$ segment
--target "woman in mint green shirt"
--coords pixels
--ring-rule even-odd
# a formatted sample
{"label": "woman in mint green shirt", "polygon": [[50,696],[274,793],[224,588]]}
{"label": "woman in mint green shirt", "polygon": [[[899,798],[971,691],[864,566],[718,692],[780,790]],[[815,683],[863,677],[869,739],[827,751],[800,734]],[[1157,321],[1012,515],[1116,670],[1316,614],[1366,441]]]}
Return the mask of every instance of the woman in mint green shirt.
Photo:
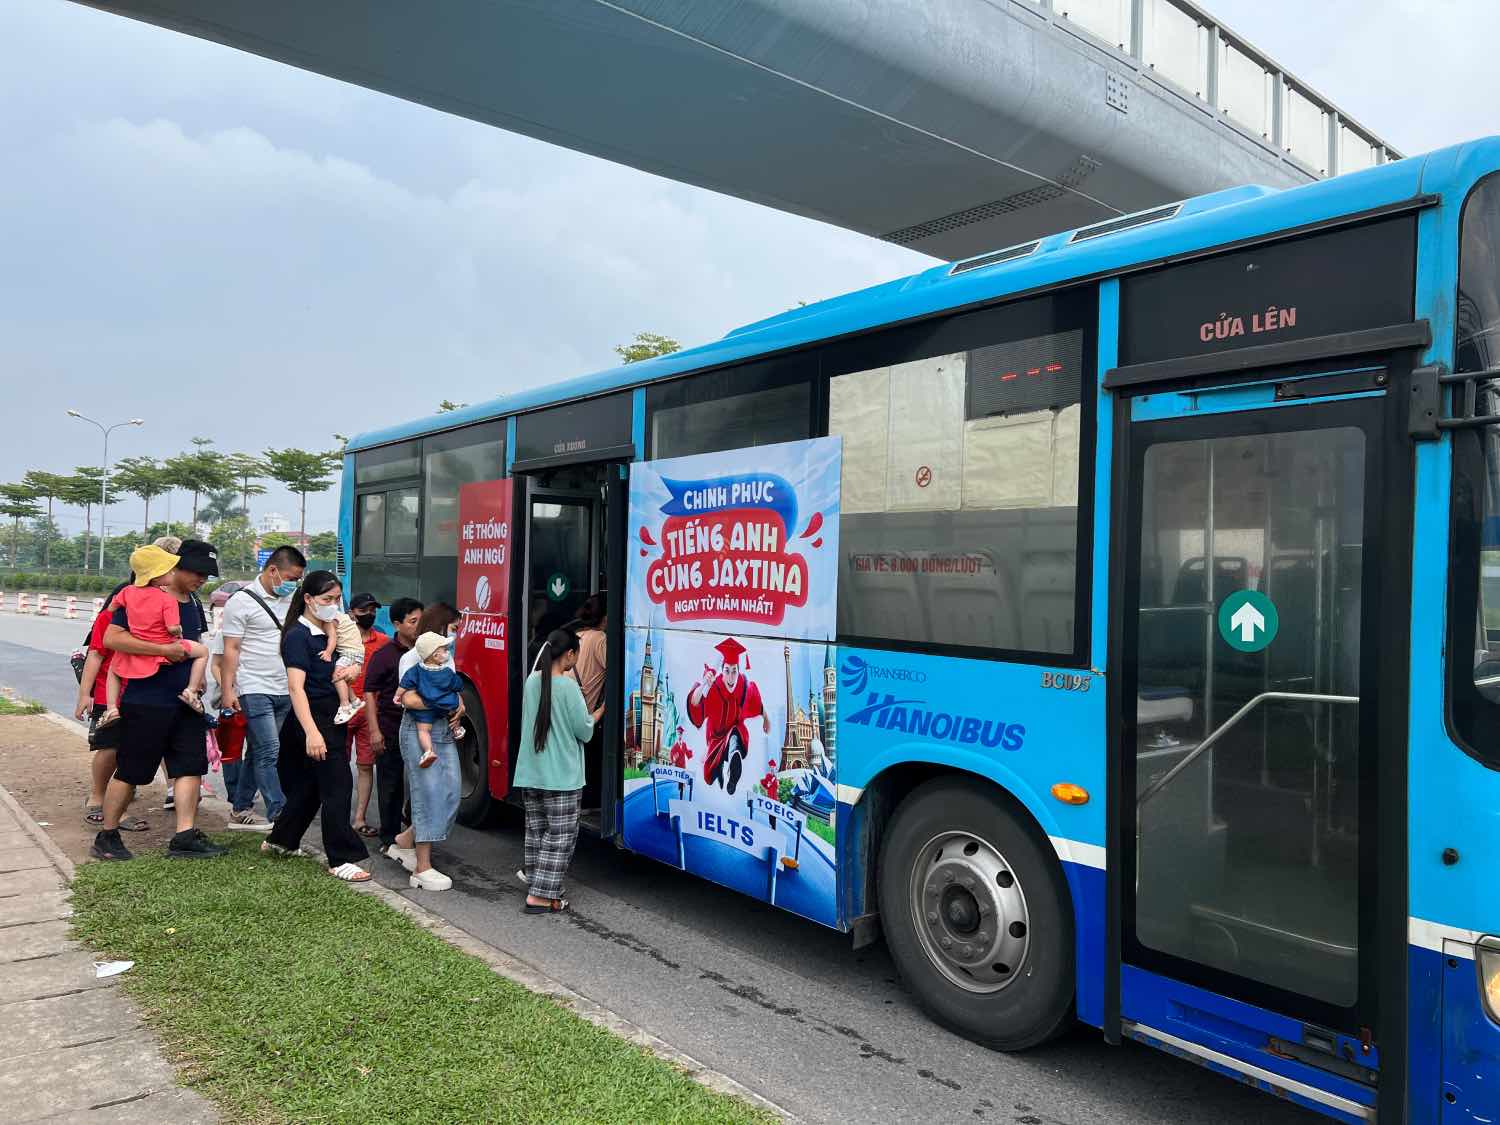
{"label": "woman in mint green shirt", "polygon": [[579,653],[579,639],[569,630],[559,629],[551,632],[538,658],[538,670],[531,673],[524,686],[520,744],[513,785],[523,791],[526,824],[523,877],[530,883],[524,911],[536,914],[566,911],[569,902],[562,896],[562,881],[570,863],[578,833],[581,795],[585,777],[583,749],[603,711],[603,704],[590,714],[574,672]]}

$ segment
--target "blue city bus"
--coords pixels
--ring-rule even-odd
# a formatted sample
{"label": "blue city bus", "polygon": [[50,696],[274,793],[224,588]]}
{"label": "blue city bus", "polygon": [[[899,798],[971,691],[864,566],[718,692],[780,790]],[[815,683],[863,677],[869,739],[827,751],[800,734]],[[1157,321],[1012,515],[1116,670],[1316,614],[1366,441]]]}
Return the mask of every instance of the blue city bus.
{"label": "blue city bus", "polygon": [[[997,1050],[1025,1049],[1081,1020],[1114,1044],[1130,1037],[1343,1121],[1491,1122],[1500,1109],[1500,610],[1488,579],[1500,570],[1500,172],[1500,140],[1484,140],[1289,190],[1236,188],[1038,239],[750,324],[711,344],[358,436],[344,456],[339,540],[347,589],[454,602],[495,619],[459,657],[467,690],[463,821],[477,826],[510,791],[520,684],[538,634],[571,618],[586,595],[609,594],[605,731],[587,750],[586,825],[604,838],[726,883],[868,942],[884,937],[914,1000],[943,1025]],[[808,542],[829,552],[831,637],[763,629],[732,644],[645,607],[630,575],[655,541],[633,505],[680,468],[721,465],[734,481],[817,458],[836,476],[829,525]],[[746,814],[692,811],[695,788],[724,803],[735,790],[690,751],[719,654],[740,647],[761,701],[731,715],[772,758]],[[485,521],[515,565],[460,596],[465,544]],[[463,499],[480,482],[500,482],[501,505],[460,527]]]}

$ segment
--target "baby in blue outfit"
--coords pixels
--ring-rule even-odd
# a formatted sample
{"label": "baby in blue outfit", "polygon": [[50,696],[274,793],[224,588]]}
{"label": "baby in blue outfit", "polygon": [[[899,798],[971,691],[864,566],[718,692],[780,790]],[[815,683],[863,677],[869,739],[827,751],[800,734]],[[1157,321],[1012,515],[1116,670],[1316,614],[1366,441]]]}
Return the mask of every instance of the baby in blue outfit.
{"label": "baby in blue outfit", "polygon": [[450,638],[430,632],[420,636],[414,645],[418,660],[402,677],[399,684],[400,692],[415,691],[428,706],[424,709],[411,709],[409,713],[415,721],[422,754],[418,764],[423,769],[430,767],[437,758],[432,742],[432,731],[435,721],[446,721],[460,705],[462,681],[450,663]]}

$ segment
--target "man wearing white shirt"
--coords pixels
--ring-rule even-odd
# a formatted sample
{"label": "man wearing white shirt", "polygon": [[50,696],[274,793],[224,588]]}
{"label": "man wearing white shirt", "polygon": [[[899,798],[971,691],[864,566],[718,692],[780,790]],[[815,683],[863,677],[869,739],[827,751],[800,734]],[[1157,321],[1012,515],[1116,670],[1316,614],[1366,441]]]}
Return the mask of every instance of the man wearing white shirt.
{"label": "man wearing white shirt", "polygon": [[277,771],[281,728],[290,711],[291,703],[281,647],[282,624],[307,562],[299,549],[286,545],[273,551],[258,577],[230,596],[225,605],[221,629],[224,641],[220,706],[244,713],[247,728],[246,751],[236,792],[231,794],[232,813],[227,828],[268,833],[271,824],[254,813],[253,804],[257,788],[265,802],[267,817],[274,822],[285,803]]}

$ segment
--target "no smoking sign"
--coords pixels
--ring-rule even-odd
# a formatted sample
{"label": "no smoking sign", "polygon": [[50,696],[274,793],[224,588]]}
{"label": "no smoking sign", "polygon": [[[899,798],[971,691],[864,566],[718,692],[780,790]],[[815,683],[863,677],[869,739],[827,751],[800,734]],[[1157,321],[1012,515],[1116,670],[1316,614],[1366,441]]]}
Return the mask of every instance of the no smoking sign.
{"label": "no smoking sign", "polygon": [[932,471],[929,466],[923,465],[916,470],[915,477],[915,482],[918,488],[925,488],[929,486],[932,480]]}

